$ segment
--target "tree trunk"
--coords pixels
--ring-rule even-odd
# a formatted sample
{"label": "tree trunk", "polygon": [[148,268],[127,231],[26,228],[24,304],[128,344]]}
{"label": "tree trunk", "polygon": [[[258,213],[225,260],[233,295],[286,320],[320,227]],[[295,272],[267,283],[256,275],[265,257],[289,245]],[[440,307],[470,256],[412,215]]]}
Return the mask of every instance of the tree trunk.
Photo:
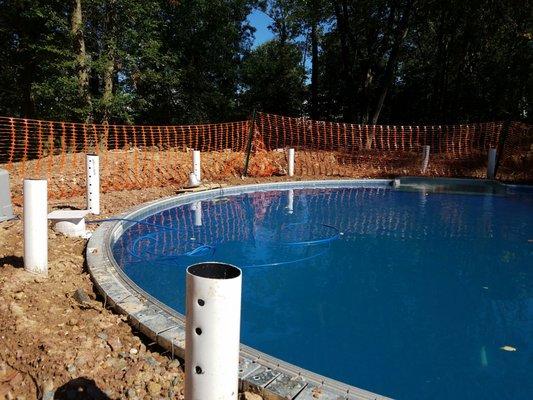
{"label": "tree trunk", "polygon": [[71,18],[71,31],[74,42],[74,49],[76,56],[76,67],[78,82],[78,95],[87,111],[85,117],[85,122],[92,122],[92,101],[89,90],[89,70],[84,38],[83,25],[83,18],[81,0],[73,0],[73,8]]}
{"label": "tree trunk", "polygon": [[386,66],[377,102],[372,119],[372,124],[375,125],[378,120],[385,100],[389,89],[393,82],[395,77],[395,73],[402,46],[408,31],[409,21],[413,5],[410,1],[406,6],[405,9],[396,29],[395,37]]}
{"label": "tree trunk", "polygon": [[22,96],[23,100],[22,107],[22,113],[23,117],[28,118],[32,118],[35,114],[35,102],[33,93],[32,89],[34,80],[33,81],[33,77],[35,72],[35,63],[31,60],[27,60],[24,64],[21,72],[20,79],[21,86],[22,90]]}
{"label": "tree trunk", "polygon": [[102,122],[107,123],[109,120],[113,98],[114,83],[116,52],[116,25],[116,0],[113,0],[108,2],[106,17],[105,50],[106,52],[104,61],[103,77],[103,92],[102,96],[103,112]]}
{"label": "tree trunk", "polygon": [[312,61],[311,84],[311,118],[316,120],[318,117],[318,42],[317,21],[314,17],[311,26],[311,39]]}
{"label": "tree trunk", "polygon": [[343,115],[344,120],[349,121],[353,120],[353,106],[351,100],[352,96],[350,88],[353,87],[350,70],[349,53],[347,21],[347,6],[346,1],[342,1],[342,6],[339,1],[334,1],[334,9],[340,41],[340,59],[341,57],[340,73],[343,85],[343,89],[342,91],[345,104],[345,108]]}

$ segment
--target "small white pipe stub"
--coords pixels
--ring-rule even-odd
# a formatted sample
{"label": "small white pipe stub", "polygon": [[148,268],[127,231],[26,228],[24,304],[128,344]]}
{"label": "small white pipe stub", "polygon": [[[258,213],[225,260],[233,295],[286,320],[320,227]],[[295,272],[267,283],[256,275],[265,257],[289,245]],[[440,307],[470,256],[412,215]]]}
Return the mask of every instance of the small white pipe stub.
{"label": "small white pipe stub", "polygon": [[430,147],[429,145],[425,145],[423,146],[422,147],[422,159],[421,172],[424,173],[426,172],[428,166],[429,160],[430,151]]}
{"label": "small white pipe stub", "polygon": [[92,154],[88,154],[86,157],[86,168],[87,176],[86,180],[87,190],[87,210],[96,215],[100,213],[100,187],[99,164],[99,156]]}
{"label": "small white pipe stub", "polygon": [[25,179],[23,183],[23,203],[24,259],[24,268],[29,272],[44,275],[48,275],[48,221],[47,216],[48,212],[47,195],[47,181],[39,179]]}
{"label": "small white pipe stub", "polygon": [[194,173],[190,173],[189,178],[189,187],[197,187],[201,184],[200,183],[197,177]]}
{"label": "small white pipe stub", "polygon": [[194,150],[192,155],[193,159],[192,161],[193,163],[193,172],[195,175],[199,184],[201,181],[201,160],[200,151],[196,150]]}
{"label": "small white pipe stub", "polygon": [[185,400],[236,400],[238,395],[238,382],[240,335],[241,294],[242,284],[242,274],[240,269],[232,265],[219,263],[201,263],[187,267],[186,286],[186,339],[185,370]]}
{"label": "small white pipe stub", "polygon": [[288,151],[288,176],[292,177],[293,175],[294,177],[295,159],[295,149],[293,148],[289,148]]}
{"label": "small white pipe stub", "polygon": [[497,154],[497,149],[493,148],[490,148],[488,154],[487,175],[487,179],[495,179],[496,158]]}

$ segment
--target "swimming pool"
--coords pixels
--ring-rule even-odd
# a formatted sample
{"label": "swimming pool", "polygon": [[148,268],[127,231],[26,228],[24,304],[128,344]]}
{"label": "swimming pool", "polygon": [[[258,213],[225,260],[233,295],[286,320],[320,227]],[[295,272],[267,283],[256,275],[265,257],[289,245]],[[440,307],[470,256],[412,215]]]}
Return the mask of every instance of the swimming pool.
{"label": "swimming pool", "polygon": [[185,266],[202,261],[221,261],[243,267],[242,342],[281,359],[343,382],[394,398],[425,399],[471,398],[476,399],[524,399],[533,397],[531,340],[533,331],[533,262],[533,195],[516,189],[489,195],[481,193],[437,193],[423,187],[393,188],[382,182],[360,186],[276,189],[236,194],[218,193],[198,197],[190,204],[167,207],[143,218],[141,223],[130,224],[112,245],[114,258],[127,276],[142,289],[163,303],[180,312],[184,311]]}

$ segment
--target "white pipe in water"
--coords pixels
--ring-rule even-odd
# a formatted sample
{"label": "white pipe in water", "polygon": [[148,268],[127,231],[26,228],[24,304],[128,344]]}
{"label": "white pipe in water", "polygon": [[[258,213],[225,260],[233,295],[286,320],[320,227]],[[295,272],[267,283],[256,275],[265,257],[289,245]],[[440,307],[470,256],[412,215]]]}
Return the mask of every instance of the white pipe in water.
{"label": "white pipe in water", "polygon": [[40,179],[25,179],[23,185],[23,209],[24,253],[24,267],[26,271],[33,273],[44,275],[48,275],[48,226],[47,181]]}
{"label": "white pipe in water", "polygon": [[295,149],[293,148],[289,148],[288,151],[288,176],[292,177],[293,175],[294,177],[295,158]]}
{"label": "white pipe in water", "polygon": [[497,150],[494,148],[490,148],[488,154],[487,175],[487,179],[495,179],[496,158],[497,154]]}
{"label": "white pipe in water", "polygon": [[99,155],[89,154],[86,157],[86,168],[87,176],[86,180],[87,190],[87,210],[95,215],[100,214],[100,187],[99,164]]}
{"label": "white pipe in water", "polygon": [[429,145],[426,145],[422,146],[423,151],[422,154],[423,155],[422,160],[421,172],[424,173],[426,172],[428,166],[429,160],[430,151],[430,147]]}
{"label": "white pipe in water", "polygon": [[187,268],[186,287],[186,343],[185,366],[185,400],[236,400],[238,395],[238,380],[240,336],[240,324],[242,273],[240,269],[229,264],[215,263],[202,263],[193,265]]}
{"label": "white pipe in water", "polygon": [[201,182],[201,164],[200,151],[194,149],[193,154],[193,172],[195,175],[199,183]]}
{"label": "white pipe in water", "polygon": [[202,226],[202,204],[201,200],[196,202],[192,203],[190,209],[195,212],[194,213],[194,225],[197,226]]}
{"label": "white pipe in water", "polygon": [[294,210],[294,190],[289,188],[288,193],[287,206],[287,210],[289,214],[292,214]]}

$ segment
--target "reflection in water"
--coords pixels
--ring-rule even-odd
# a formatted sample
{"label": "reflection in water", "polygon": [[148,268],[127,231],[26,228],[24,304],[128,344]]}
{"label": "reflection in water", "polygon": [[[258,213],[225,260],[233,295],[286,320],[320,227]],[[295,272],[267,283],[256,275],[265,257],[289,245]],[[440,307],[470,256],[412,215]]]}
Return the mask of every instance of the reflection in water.
{"label": "reflection in water", "polygon": [[[454,398],[519,399],[533,398],[531,337],[533,332],[532,244],[527,241],[533,237],[533,201],[530,195],[495,196],[396,191],[385,188],[358,188],[354,189],[319,189],[261,192],[199,202],[157,213],[126,230],[114,247],[115,258],[136,283],[163,302],[180,311],[184,309],[184,271],[186,266],[196,262],[212,260],[232,263],[244,268],[242,336],[245,343],[301,366],[360,387],[399,398],[442,399]],[[504,346],[516,347],[515,353],[501,350]]]}

